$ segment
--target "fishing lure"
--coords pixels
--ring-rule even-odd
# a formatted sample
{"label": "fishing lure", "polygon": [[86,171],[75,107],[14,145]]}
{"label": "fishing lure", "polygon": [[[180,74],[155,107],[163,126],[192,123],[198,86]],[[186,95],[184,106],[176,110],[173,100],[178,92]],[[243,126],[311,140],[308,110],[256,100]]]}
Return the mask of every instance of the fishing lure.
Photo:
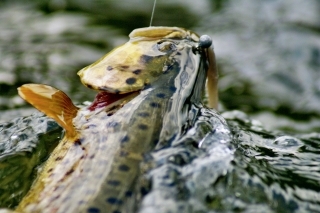
{"label": "fishing lure", "polygon": [[207,36],[200,37],[191,31],[175,27],[148,27],[134,30],[129,36],[130,40],[123,45],[115,49],[95,63],[84,68],[78,72],[82,82],[85,86],[100,91],[91,106],[80,109],[73,105],[69,97],[61,91],[50,86],[38,84],[26,84],[19,88],[19,95],[39,110],[57,121],[65,130],[65,135],[53,152],[29,192],[17,207],[16,212],[118,212],[133,212],[136,207],[135,202],[137,193],[134,189],[134,184],[139,174],[139,166],[144,154],[151,150],[158,143],[167,143],[182,135],[189,124],[192,117],[188,112],[192,103],[200,103],[203,93],[206,80],[210,107],[217,107],[217,74],[214,53],[211,47],[211,39]]}

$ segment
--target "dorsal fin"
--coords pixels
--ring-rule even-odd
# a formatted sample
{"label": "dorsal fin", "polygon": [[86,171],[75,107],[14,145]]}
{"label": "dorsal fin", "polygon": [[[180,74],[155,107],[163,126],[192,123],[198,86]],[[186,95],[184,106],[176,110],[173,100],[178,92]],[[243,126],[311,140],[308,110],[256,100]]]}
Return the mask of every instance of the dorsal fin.
{"label": "dorsal fin", "polygon": [[18,92],[21,97],[31,104],[40,111],[47,115],[47,116],[52,118],[60,125],[66,130],[66,137],[72,137],[76,136],[76,131],[73,125],[73,118],[77,115],[78,107],[74,106],[70,98],[63,92],[57,89],[47,85],[39,84],[25,84],[18,88]]}

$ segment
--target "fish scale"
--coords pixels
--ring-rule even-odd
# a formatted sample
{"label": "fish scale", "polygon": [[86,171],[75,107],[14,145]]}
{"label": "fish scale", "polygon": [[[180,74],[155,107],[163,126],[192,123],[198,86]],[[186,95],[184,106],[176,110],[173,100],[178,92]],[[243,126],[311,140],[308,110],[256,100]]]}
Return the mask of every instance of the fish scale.
{"label": "fish scale", "polygon": [[[80,165],[78,165],[78,170],[83,169],[85,175],[79,176],[74,173],[70,174],[67,178],[63,175],[67,172],[60,172],[59,167],[55,168],[59,177],[54,177],[55,181],[50,184],[54,186],[61,180],[68,186],[53,190],[48,187],[44,193],[50,193],[50,197],[55,199],[44,199],[40,201],[36,208],[29,209],[35,213],[39,207],[46,209],[60,209],[55,212],[87,212],[91,209],[106,209],[111,212],[118,211],[123,207],[125,194],[131,187],[138,174],[139,164],[142,158],[142,154],[149,150],[155,145],[155,141],[159,136],[161,129],[163,117],[166,111],[167,103],[175,92],[175,78],[180,71],[178,62],[167,73],[159,77],[159,80],[122,108],[110,117],[103,111],[92,116],[81,125],[76,127],[82,130],[80,140],[82,146],[72,143],[73,148],[64,145],[63,149],[68,151],[67,155],[54,157],[55,158],[62,158],[66,162],[75,162],[85,156]],[[118,165],[127,165],[130,169],[131,176],[125,172],[118,172]],[[83,116],[80,110],[75,120],[87,116],[85,110]],[[111,181],[120,181],[121,185],[116,187],[112,184],[107,184]],[[146,125],[149,130],[141,129],[141,124]],[[98,173],[97,179],[91,177]],[[82,183],[87,183],[84,188]],[[73,205],[69,204],[71,199]],[[147,112],[150,116],[145,116]],[[89,157],[95,155],[92,159]],[[113,127],[109,128],[112,123]],[[68,171],[71,167],[69,164]],[[87,191],[91,192],[89,195]]]}
{"label": "fish scale", "polygon": [[[101,81],[95,87],[115,91],[122,91],[119,85],[126,84],[123,90],[129,92],[133,88],[138,88],[142,81],[147,82],[138,95],[132,95],[118,101],[121,107],[113,110],[107,106],[108,110],[97,109],[92,111],[87,108],[77,110],[72,104],[69,98],[59,90],[43,85],[27,85],[21,88],[19,94],[39,109],[45,110],[46,114],[56,119],[66,130],[66,135],[53,152],[29,193],[22,201],[16,210],[18,212],[82,212],[110,212],[117,213],[132,212],[137,208],[135,200],[139,192],[134,189],[135,181],[139,175],[139,166],[144,154],[151,150],[159,141],[163,143],[182,134],[188,123],[188,119],[192,119],[188,113],[190,103],[200,101],[206,74],[208,57],[205,50],[197,49],[197,37],[190,32],[180,28],[157,27],[139,29],[133,32],[132,43],[135,55],[130,60],[141,64],[136,66],[144,69],[127,70],[132,68],[124,62],[120,71],[115,71],[115,66],[107,66],[105,71],[101,70],[101,63],[112,60],[106,57],[79,72],[83,82],[89,87],[93,87],[94,77],[100,78],[101,73],[112,71],[115,77],[109,78],[114,80],[111,85],[103,85]],[[58,107],[51,108],[38,99],[53,103],[58,103]],[[140,42],[144,48],[152,47],[152,50],[147,50],[142,53],[138,52]],[[127,79],[119,78],[122,72],[126,73]],[[114,57],[115,52],[123,50],[119,48],[108,57]],[[100,70],[95,73],[95,66],[98,66]],[[93,77],[87,71],[94,71]],[[160,48],[160,52],[155,52],[155,48]],[[71,119],[74,127],[69,126]],[[125,49],[131,46],[127,43]],[[144,35],[149,38],[143,40]],[[151,75],[151,79],[144,79]],[[175,48],[171,49],[174,43]]]}
{"label": "fish scale", "polygon": [[[164,113],[167,107],[167,103],[172,96],[173,92],[168,85],[174,86],[174,75],[172,75],[171,81],[167,82],[162,88],[156,87],[150,88],[147,96],[141,103],[138,108],[134,110],[132,114],[129,118],[128,124],[131,128],[119,137],[120,148],[116,154],[109,174],[100,189],[100,191],[97,197],[93,202],[89,204],[90,208],[97,208],[106,209],[114,211],[119,211],[125,208],[132,208],[121,204],[125,204],[126,193],[130,191],[132,194],[132,186],[139,172],[139,164],[142,158],[142,154],[148,151],[155,146],[161,130],[162,122]],[[127,171],[119,171],[119,165],[126,165],[130,169]],[[131,107],[130,105],[122,110],[126,110]],[[144,116],[147,111],[150,116]],[[168,71],[176,75],[173,70]],[[113,118],[118,119],[116,113]],[[164,98],[163,95],[169,98]],[[143,128],[140,127],[144,124]],[[158,97],[160,93],[161,97]]]}

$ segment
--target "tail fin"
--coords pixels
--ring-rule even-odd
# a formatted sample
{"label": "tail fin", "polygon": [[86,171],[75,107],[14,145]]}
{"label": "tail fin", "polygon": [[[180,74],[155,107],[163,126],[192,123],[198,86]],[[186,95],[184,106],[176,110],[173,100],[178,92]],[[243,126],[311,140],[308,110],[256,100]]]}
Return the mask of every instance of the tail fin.
{"label": "tail fin", "polygon": [[57,89],[47,85],[37,84],[25,84],[18,88],[18,92],[21,97],[31,104],[40,111],[47,115],[47,116],[53,118],[61,126],[66,130],[66,137],[72,137],[76,136],[76,131],[73,125],[73,118],[77,115],[78,107],[74,106],[70,98],[66,94],[61,91]]}

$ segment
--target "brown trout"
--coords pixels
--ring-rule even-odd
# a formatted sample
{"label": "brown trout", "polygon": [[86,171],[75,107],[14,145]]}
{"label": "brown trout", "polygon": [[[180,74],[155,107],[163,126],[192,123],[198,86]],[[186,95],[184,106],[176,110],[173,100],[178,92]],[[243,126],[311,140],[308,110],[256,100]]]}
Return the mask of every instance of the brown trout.
{"label": "brown trout", "polygon": [[179,136],[188,125],[190,117],[188,113],[190,103],[200,103],[206,80],[210,107],[217,107],[217,74],[213,50],[209,47],[212,42],[201,38],[193,32],[178,27],[149,27],[134,30],[129,36],[130,40],[123,45],[115,49],[90,66],[86,67],[78,72],[83,84],[90,88],[100,91],[91,106],[79,109],[73,105],[70,99],[61,91],[47,85],[33,84],[26,84],[18,89],[20,96],[48,116],[56,120],[65,130],[65,135],[48,159],[30,190],[18,206],[16,212],[52,212],[67,213],[77,212],[97,213],[102,212],[113,213],[134,212],[136,207],[135,198],[134,184],[139,174],[139,166],[144,154],[151,150],[158,143],[165,143]]}

